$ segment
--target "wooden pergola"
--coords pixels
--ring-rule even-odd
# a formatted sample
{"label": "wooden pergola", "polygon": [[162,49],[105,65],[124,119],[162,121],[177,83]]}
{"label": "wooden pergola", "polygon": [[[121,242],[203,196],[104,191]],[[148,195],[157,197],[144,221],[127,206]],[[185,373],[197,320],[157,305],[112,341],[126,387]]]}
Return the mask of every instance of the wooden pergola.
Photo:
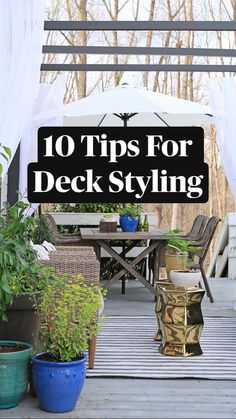
{"label": "wooden pergola", "polygon": [[[236,21],[45,21],[44,26],[44,31],[132,31],[196,31],[208,31],[214,32],[221,31],[232,32],[236,31]],[[236,57],[236,49],[210,48],[188,48],[154,47],[133,47],[105,46],[49,45],[43,45],[43,53],[48,54],[81,54],[90,55],[94,54],[101,55],[129,55],[176,56],[224,57]],[[236,72],[236,65],[208,64],[105,64],[72,64],[54,63],[52,64],[41,64],[41,71],[129,71],[178,72]]]}
{"label": "wooden pergola", "polygon": [[[236,31],[236,21],[44,21],[44,28],[45,31],[117,31],[176,31],[215,32],[219,31],[232,32]],[[72,45],[43,45],[42,53],[47,54],[53,54],[118,55],[127,55],[178,56],[223,57],[227,57],[231,58],[236,57],[236,49],[210,48],[183,48],[161,47],[136,47],[104,46],[88,45],[84,46]],[[227,72],[229,73],[236,72],[236,65],[208,64],[104,64],[69,64],[57,63],[49,64],[45,63],[41,65],[41,71],[101,71],[121,71],[136,72],[140,71],[155,72]],[[18,188],[19,178],[19,148],[9,169],[8,194],[8,201],[12,203],[16,201],[16,196],[15,192]]]}

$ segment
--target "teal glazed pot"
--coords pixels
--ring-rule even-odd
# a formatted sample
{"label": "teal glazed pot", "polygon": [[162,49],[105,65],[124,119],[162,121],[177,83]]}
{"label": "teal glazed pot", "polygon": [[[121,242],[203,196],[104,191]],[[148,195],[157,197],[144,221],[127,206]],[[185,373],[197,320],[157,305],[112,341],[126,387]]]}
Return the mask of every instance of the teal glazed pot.
{"label": "teal glazed pot", "polygon": [[14,341],[0,340],[0,346],[24,345],[26,349],[19,351],[12,352],[0,353],[0,409],[5,409],[12,408],[18,405],[26,391],[28,386],[30,366],[30,360],[32,352],[32,345],[28,343],[19,341]]}

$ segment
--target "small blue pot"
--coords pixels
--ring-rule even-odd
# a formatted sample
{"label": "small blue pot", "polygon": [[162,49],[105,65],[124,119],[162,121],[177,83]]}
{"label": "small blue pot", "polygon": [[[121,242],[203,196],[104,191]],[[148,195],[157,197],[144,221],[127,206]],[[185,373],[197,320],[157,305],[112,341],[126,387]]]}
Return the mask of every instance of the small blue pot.
{"label": "small blue pot", "polygon": [[120,216],[120,225],[123,232],[132,232],[136,230],[138,222],[138,217],[132,218],[134,217],[126,216]]}
{"label": "small blue pot", "polygon": [[40,408],[45,411],[49,412],[58,413],[68,412],[73,410],[78,400],[83,387],[86,375],[86,363],[87,357],[85,354],[79,361],[63,362],[51,362],[38,359],[37,357],[43,354],[38,354],[33,356],[32,357],[32,374],[35,391],[39,401]]}

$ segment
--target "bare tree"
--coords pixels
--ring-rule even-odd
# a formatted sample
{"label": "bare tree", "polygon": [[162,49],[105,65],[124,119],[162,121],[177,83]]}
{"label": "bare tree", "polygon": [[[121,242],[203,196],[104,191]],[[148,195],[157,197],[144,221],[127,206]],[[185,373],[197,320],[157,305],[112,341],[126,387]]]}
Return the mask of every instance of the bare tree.
{"label": "bare tree", "polygon": [[[149,15],[148,20],[151,21],[154,19],[155,8],[156,0],[151,0],[150,3]],[[151,47],[153,35],[153,31],[148,31],[146,37],[146,46],[147,48]],[[146,87],[148,87],[148,73],[146,70],[143,75],[143,85]],[[145,64],[150,64],[151,57],[149,56],[151,55],[146,55],[145,58]]]}

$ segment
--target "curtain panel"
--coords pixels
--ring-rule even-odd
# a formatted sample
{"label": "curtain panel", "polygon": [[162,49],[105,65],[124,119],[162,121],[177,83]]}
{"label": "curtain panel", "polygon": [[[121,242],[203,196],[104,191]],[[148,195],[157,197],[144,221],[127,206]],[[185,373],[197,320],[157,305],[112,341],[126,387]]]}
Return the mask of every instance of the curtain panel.
{"label": "curtain panel", "polygon": [[[27,202],[26,196],[27,190],[27,167],[30,162],[36,162],[38,158],[37,153],[37,132],[40,127],[45,126],[59,126],[63,125],[63,100],[65,85],[65,81],[64,76],[59,76],[53,84],[47,85],[41,84],[39,88],[39,93],[34,105],[33,116],[31,122],[21,140],[20,157],[20,167],[19,186],[19,190],[22,195],[25,202]],[[31,213],[38,205],[32,205],[29,211]]]}
{"label": "curtain panel", "polygon": [[[40,67],[42,54],[44,11],[45,4],[44,0],[0,0],[0,142],[4,145],[10,147],[13,157],[21,139],[31,118],[35,99],[38,93],[40,74]],[[8,165],[4,159],[0,159],[3,166],[2,179],[8,170]]]}
{"label": "curtain panel", "polygon": [[217,78],[209,79],[208,86],[209,98],[217,134],[217,140],[220,152],[220,156],[229,185],[235,201],[236,201],[236,96],[235,77],[227,77],[221,79]]}

